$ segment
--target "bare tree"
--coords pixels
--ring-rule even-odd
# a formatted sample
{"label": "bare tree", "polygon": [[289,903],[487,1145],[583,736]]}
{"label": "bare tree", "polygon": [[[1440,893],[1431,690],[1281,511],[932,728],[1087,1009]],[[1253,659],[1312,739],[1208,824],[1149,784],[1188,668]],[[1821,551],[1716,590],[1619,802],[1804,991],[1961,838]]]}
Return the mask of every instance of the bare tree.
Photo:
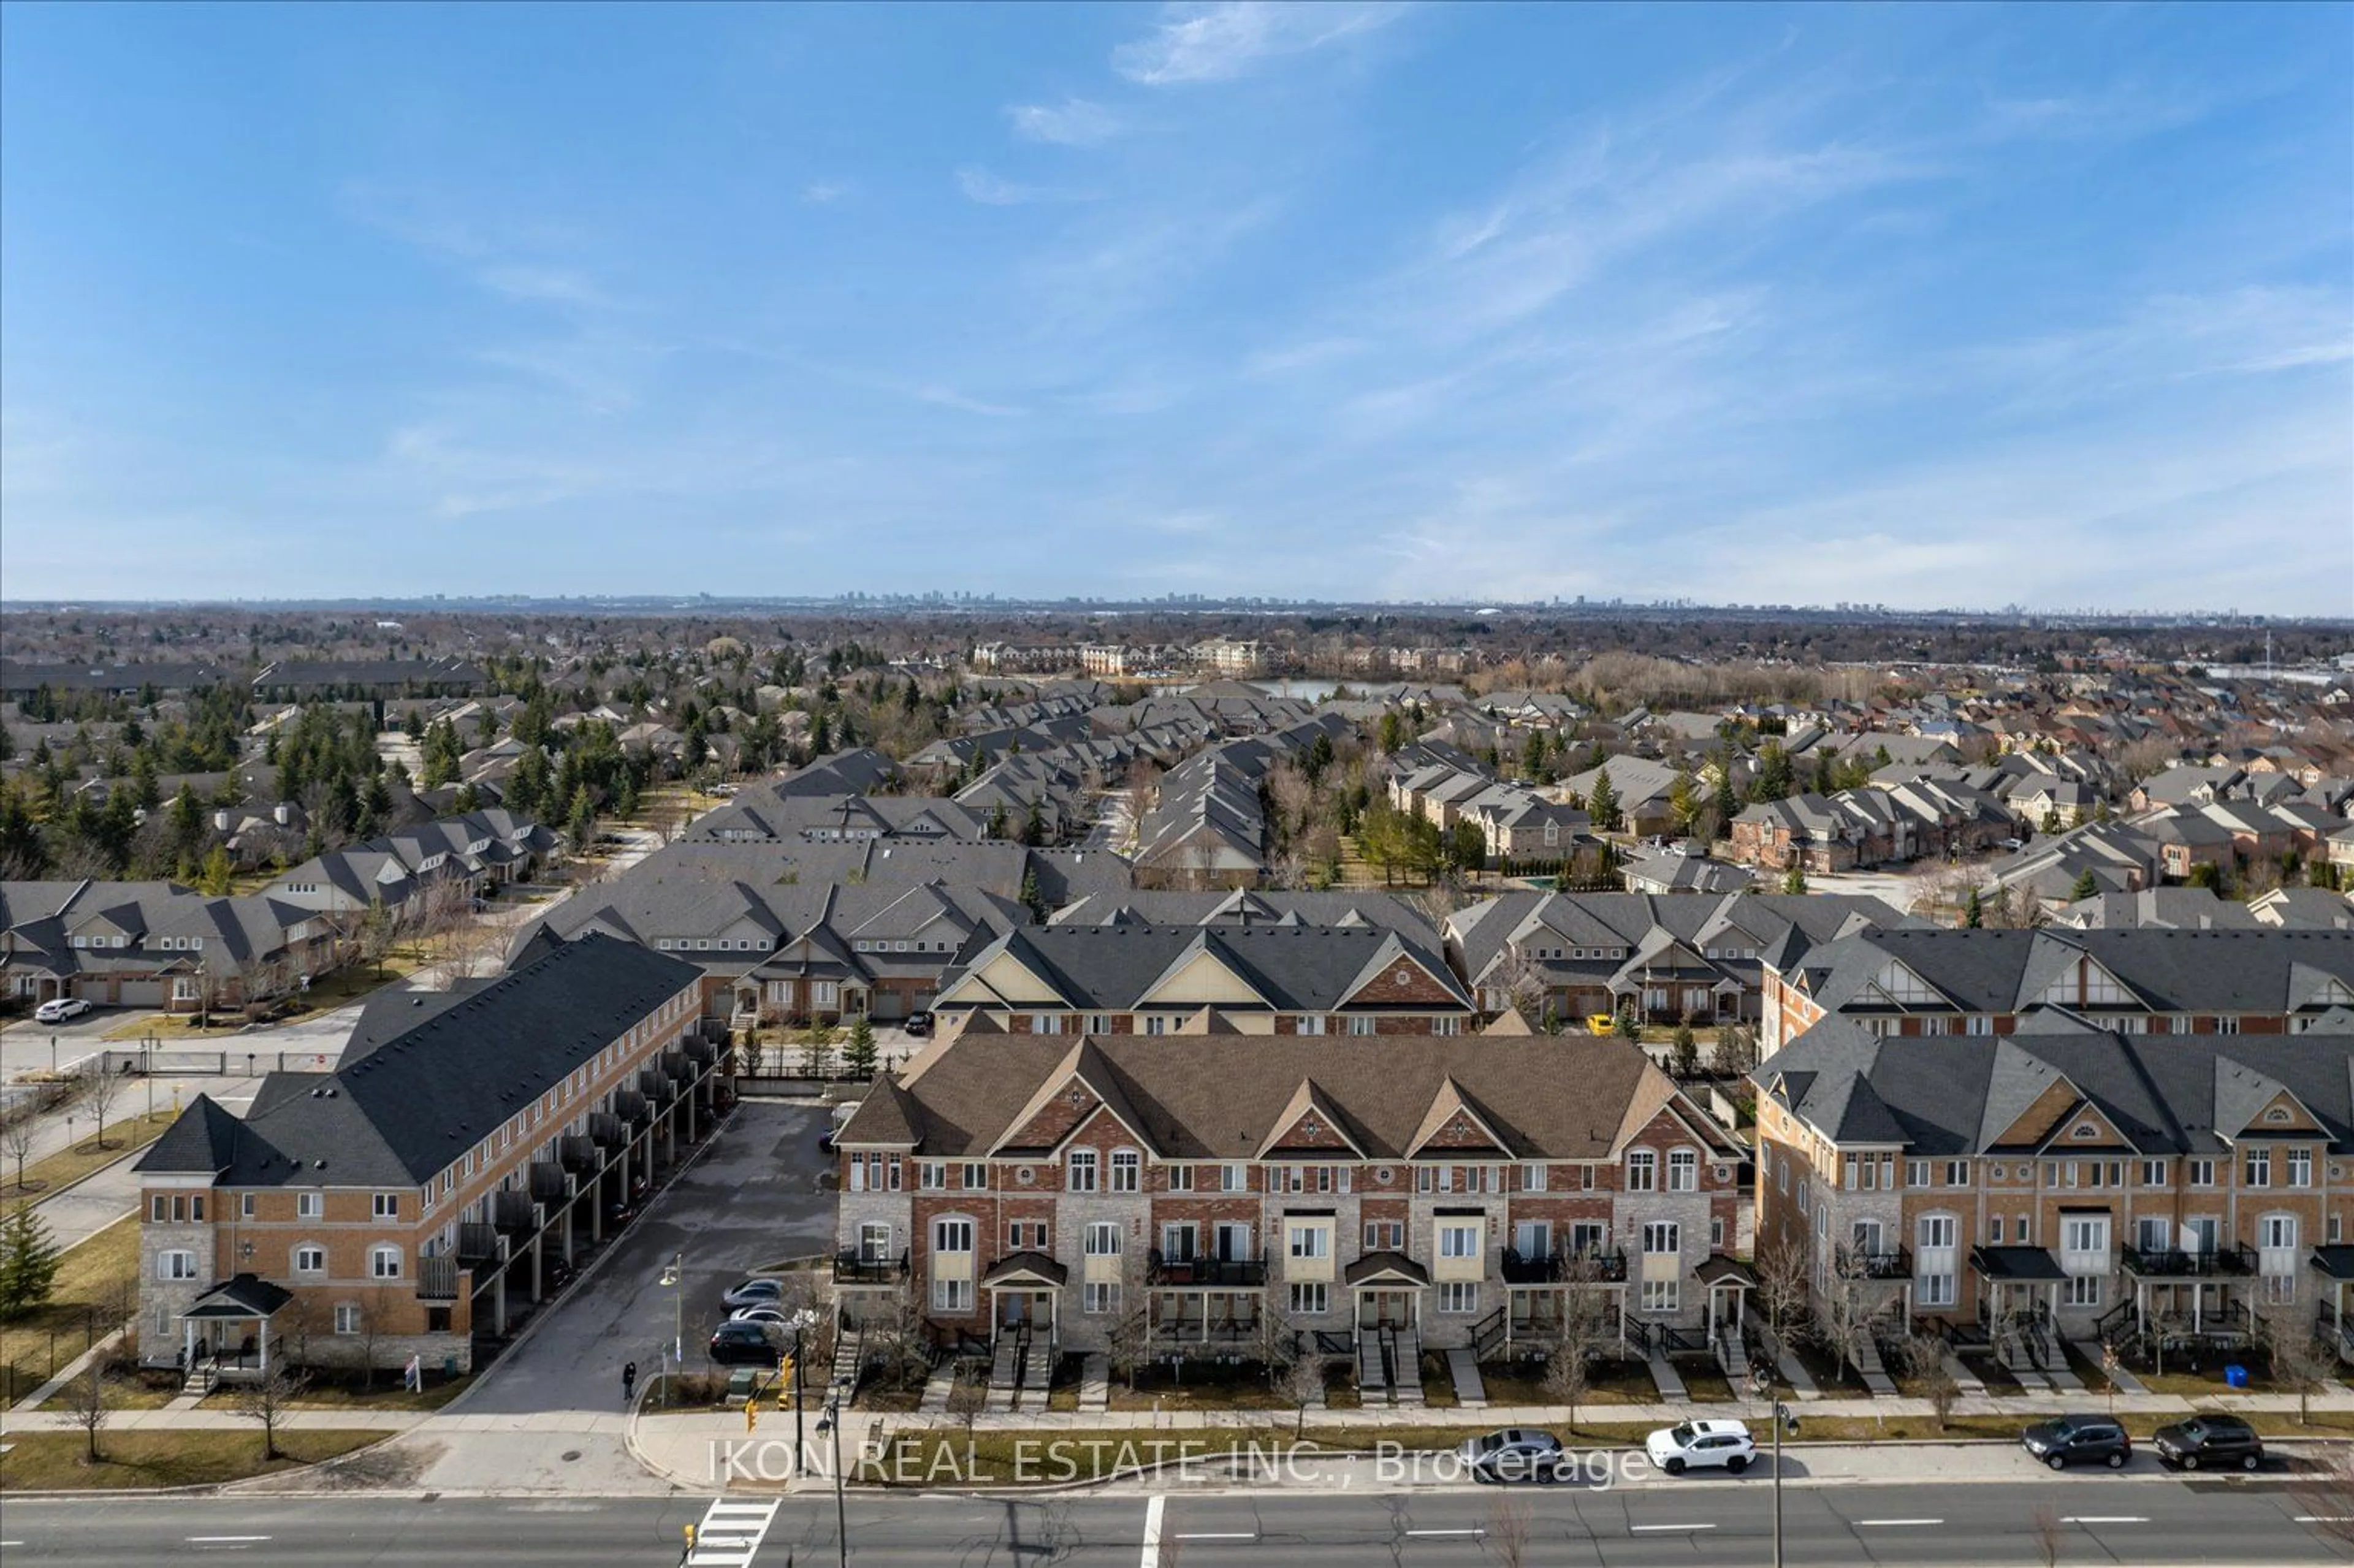
{"label": "bare tree", "polygon": [[100,1438],[111,1413],[107,1403],[108,1382],[101,1355],[93,1354],[82,1378],[78,1381],[69,1415],[72,1425],[85,1433],[88,1463],[93,1465],[103,1462]]}
{"label": "bare tree", "polygon": [[2031,1535],[2044,1568],[2056,1568],[2066,1536],[2066,1528],[2057,1510],[2049,1503],[2036,1506],[2031,1516]]}
{"label": "bare tree", "polygon": [[1592,1387],[1594,1363],[1608,1339],[1608,1315],[1602,1290],[1595,1287],[1601,1277],[1598,1264],[1582,1257],[1568,1264],[1568,1287],[1560,1294],[1560,1332],[1546,1366],[1542,1386],[1548,1402],[1564,1404],[1569,1409],[1569,1428],[1575,1430],[1580,1404]]}
{"label": "bare tree", "polygon": [[0,1152],[14,1162],[16,1170],[16,1186],[21,1194],[26,1185],[25,1170],[27,1162],[37,1141],[37,1117],[28,1110],[0,1122]]}
{"label": "bare tree", "polygon": [[96,1124],[96,1146],[102,1152],[107,1146],[105,1133],[111,1107],[120,1097],[122,1079],[106,1070],[104,1054],[102,1051],[83,1072],[84,1086],[82,1092]]}
{"label": "bare tree", "polygon": [[1946,1344],[1939,1335],[1925,1332],[1909,1335],[1903,1343],[1902,1359],[1907,1376],[1918,1385],[1919,1396],[1928,1400],[1939,1431],[1945,1432],[1960,1389],[1947,1364]]}
{"label": "bare tree", "polygon": [[1295,1438],[1304,1434],[1305,1414],[1310,1407],[1321,1402],[1324,1392],[1324,1370],[1322,1357],[1312,1353],[1298,1353],[1282,1375],[1281,1387],[1295,1410]]}
{"label": "bare tree", "polygon": [[1762,1243],[1755,1250],[1756,1298],[1778,1346],[1787,1325],[1797,1322],[1808,1308],[1809,1293],[1808,1269],[1802,1247],[1787,1242]]}
{"label": "bare tree", "polygon": [[916,1285],[905,1284],[891,1296],[887,1308],[879,1317],[867,1320],[867,1341],[881,1367],[882,1382],[894,1388],[912,1387],[928,1374],[931,1361],[923,1303]]}
{"label": "bare tree", "polygon": [[2256,1322],[2257,1337],[2266,1349],[2273,1381],[2284,1390],[2297,1394],[2300,1425],[2310,1425],[2309,1401],[2313,1393],[2327,1385],[2332,1364],[2317,1343],[2309,1324],[2298,1320],[2293,1308],[2281,1304],[2259,1312]]}
{"label": "bare tree", "polygon": [[266,1460],[273,1461],[282,1457],[277,1444],[278,1433],[294,1403],[308,1385],[308,1378],[281,1365],[273,1367],[268,1374],[252,1383],[239,1385],[230,1403],[234,1413],[261,1425]]}
{"label": "bare tree", "polygon": [[1300,1354],[1299,1331],[1287,1312],[1269,1302],[1263,1303],[1253,1326],[1252,1351],[1265,1371],[1271,1389],[1283,1387],[1287,1374]]}
{"label": "bare tree", "polygon": [[1500,1494],[1491,1504],[1484,1544],[1504,1568],[1521,1568],[1528,1562],[1532,1533],[1532,1510],[1525,1500]]}
{"label": "bare tree", "polygon": [[1856,1366],[1864,1336],[1872,1332],[1889,1307],[1889,1294],[1866,1278],[1862,1265],[1849,1253],[1838,1253],[1826,1288],[1816,1294],[1813,1305],[1815,1331],[1819,1340],[1833,1357],[1835,1372],[1842,1374]]}

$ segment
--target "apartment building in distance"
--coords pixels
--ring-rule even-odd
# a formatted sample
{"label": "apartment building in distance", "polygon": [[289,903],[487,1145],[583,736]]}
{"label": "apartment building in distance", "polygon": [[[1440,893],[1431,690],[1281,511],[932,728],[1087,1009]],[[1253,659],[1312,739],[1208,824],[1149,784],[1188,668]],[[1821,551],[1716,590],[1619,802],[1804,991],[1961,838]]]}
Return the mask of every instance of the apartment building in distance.
{"label": "apartment building in distance", "polygon": [[1873,927],[1802,950],[1785,945],[1764,952],[1760,1054],[1767,1056],[1829,1016],[1850,1017],[1869,1032],[1901,1036],[2004,1035],[2039,1011],[2069,1011],[2131,1034],[2189,1035],[2299,1033],[2321,1026],[2336,1009],[2354,1007],[2354,931],[2139,928],[1987,930]]}
{"label": "apartment building in distance", "polygon": [[1151,1035],[1180,1033],[1208,1011],[1246,1034],[1359,1036],[1456,1034],[1475,1016],[1471,998],[1437,949],[1413,934],[1367,925],[1150,926],[1124,924],[1022,927],[1004,933],[942,980],[934,1008],[945,1029],[1018,1034]]}
{"label": "apartment building in distance", "polygon": [[2325,1032],[2136,1033],[2055,1005],[2005,1021],[1998,1033],[1928,1040],[1876,1032],[1863,1020],[1838,1015],[1817,1024],[1758,1067],[1757,1239],[1760,1257],[1781,1246],[1800,1249],[1812,1290],[1862,1293],[1885,1335],[1923,1325],[1946,1329],[1961,1347],[1990,1350],[2024,1372],[2052,1365],[2062,1340],[2134,1346],[2146,1335],[2221,1351],[2248,1341],[2267,1319],[2354,1351],[2346,1315],[2354,1255],[2347,1233],[2354,1192],[2354,1021],[2340,1013]]}
{"label": "apartment building in distance", "polygon": [[400,1367],[411,1357],[454,1372],[472,1369],[478,1337],[504,1335],[519,1307],[543,1298],[552,1266],[600,1241],[617,1209],[707,1127],[718,1052],[699,1033],[701,972],[695,966],[626,941],[596,934],[546,948],[514,972],[444,994],[390,991],[369,1004],[333,1073],[268,1075],[242,1117],[200,1095],[139,1160],[141,1233],[139,1347],[144,1363],[185,1368],[200,1385],[263,1376],[275,1364]]}
{"label": "apartment building in distance", "polygon": [[1531,1036],[1521,1027],[1478,1036],[1396,1034],[1374,1043],[1210,1029],[1193,1033],[961,1035],[919,1059],[903,1078],[883,1078],[838,1135],[841,1177],[835,1275],[850,1313],[891,1310],[897,1292],[911,1291],[940,1341],[1025,1359],[1106,1349],[1117,1333],[1146,1336],[1154,1355],[1244,1355],[1266,1326],[1313,1333],[1325,1354],[1354,1354],[1371,1400],[1401,1377],[1417,1392],[1420,1348],[1470,1347],[1483,1358],[1542,1351],[1559,1328],[1566,1291],[1603,1291],[1615,1331],[1636,1340],[1681,1332],[1703,1348],[1737,1321],[1750,1275],[1730,1256],[1744,1148],[1629,1044],[1612,1038]]}

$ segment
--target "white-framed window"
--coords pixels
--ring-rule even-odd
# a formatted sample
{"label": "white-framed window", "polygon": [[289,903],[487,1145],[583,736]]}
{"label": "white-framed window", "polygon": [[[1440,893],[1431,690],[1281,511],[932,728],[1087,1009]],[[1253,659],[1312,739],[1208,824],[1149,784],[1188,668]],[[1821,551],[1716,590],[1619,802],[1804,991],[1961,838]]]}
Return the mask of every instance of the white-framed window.
{"label": "white-framed window", "polygon": [[399,1194],[393,1192],[377,1192],[373,1195],[373,1218],[397,1220],[399,1216]]}
{"label": "white-framed window", "polygon": [[301,1192],[297,1195],[297,1218],[310,1220],[321,1219],[323,1213],[323,1195],[320,1191]]}
{"label": "white-framed window", "polygon": [[1405,1224],[1398,1221],[1367,1221],[1363,1226],[1363,1246],[1364,1251],[1402,1251],[1405,1244]]}
{"label": "white-framed window", "polygon": [[343,1336],[359,1335],[363,1328],[363,1312],[358,1303],[336,1303],[334,1309],[334,1333]]}
{"label": "white-framed window", "polygon": [[1656,1189],[1657,1155],[1653,1150],[1638,1149],[1628,1151],[1626,1160],[1626,1189],[1629,1192],[1650,1192]]}
{"label": "white-framed window", "polygon": [[1326,1033],[1326,1018],[1320,1014],[1307,1014],[1299,1016],[1295,1024],[1296,1031],[1299,1035],[1320,1036]]}
{"label": "white-framed window", "polygon": [[963,1163],[961,1174],[962,1189],[968,1191],[982,1191],[989,1187],[989,1165],[985,1162],[972,1161]]}
{"label": "white-framed window", "polygon": [[380,1245],[371,1247],[369,1255],[370,1277],[376,1279],[396,1279],[401,1277],[402,1268],[401,1251],[398,1246]]}
{"label": "white-framed window", "polygon": [[2140,1161],[2140,1181],[2143,1186],[2162,1188],[2167,1185],[2167,1162],[2162,1159],[2145,1159]]}
{"label": "white-framed window", "polygon": [[1288,1309],[1295,1316],[1321,1315],[1329,1311],[1329,1286],[1322,1282],[1295,1282],[1290,1285]]}
{"label": "white-framed window", "polygon": [[1166,1033],[1168,1021],[1165,1016],[1158,1014],[1150,1014],[1145,1017],[1146,1032],[1147,1036],[1159,1036]]}
{"label": "white-framed window", "polygon": [[1087,1033],[1101,1036],[1112,1033],[1111,1014],[1095,1013],[1087,1015]]}
{"label": "white-framed window", "polygon": [[1067,1160],[1067,1190],[1073,1192],[1093,1192],[1097,1191],[1098,1156],[1094,1150],[1080,1149],[1070,1150]]}
{"label": "white-framed window", "polygon": [[1674,1277],[1647,1278],[1642,1281],[1638,1311],[1648,1315],[1672,1314],[1681,1308],[1681,1279]]}
{"label": "white-framed window", "polygon": [[1907,1188],[1918,1188],[1929,1185],[1930,1162],[1925,1160],[1911,1159],[1906,1160],[1904,1181]]}
{"label": "white-framed window", "polygon": [[917,1190],[920,1192],[938,1192],[946,1189],[946,1161],[917,1161]]}
{"label": "white-framed window", "polygon": [[1698,1154],[1691,1149],[1679,1149],[1670,1152],[1668,1166],[1669,1180],[1668,1190],[1671,1192],[1687,1192],[1697,1191]]}
{"label": "white-framed window", "polygon": [[2216,1184],[2216,1161],[2211,1158],[2190,1159],[2186,1162],[2188,1184],[2195,1188],[2213,1188]]}
{"label": "white-framed window", "polygon": [[1121,1287],[1119,1281],[1091,1281],[1083,1283],[1082,1310],[1088,1315],[1116,1314],[1119,1310],[1121,1299]]}
{"label": "white-framed window", "polygon": [[1330,1256],[1331,1232],[1330,1226],[1325,1224],[1294,1224],[1288,1226],[1288,1250],[1290,1257],[1301,1259],[1322,1259]]}
{"label": "white-framed window", "polygon": [[893,1228],[889,1222],[868,1221],[861,1224],[858,1259],[864,1264],[881,1264],[890,1257]]}
{"label": "white-framed window", "polygon": [[943,1217],[933,1221],[933,1249],[936,1253],[970,1254],[974,1250],[975,1227],[972,1219],[965,1217]]}
{"label": "white-framed window", "polygon": [[1547,1191],[1547,1168],[1543,1163],[1531,1162],[1521,1166],[1521,1188],[1524,1193],[1541,1193]]}
{"label": "white-framed window", "polygon": [[2243,1185],[2253,1190],[2270,1186],[2271,1156],[2268,1149],[2252,1149],[2246,1152],[2243,1171]]}
{"label": "white-framed window", "polygon": [[1460,1259],[1477,1257],[1480,1253],[1479,1226],[1449,1224],[1441,1226],[1438,1231],[1438,1253],[1441,1257]]}
{"label": "white-framed window", "polygon": [[1167,1190],[1172,1192],[1187,1192],[1194,1190],[1194,1168],[1189,1164],[1172,1164],[1164,1168]]}
{"label": "white-framed window", "polygon": [[2284,1166],[2286,1185],[2292,1188],[2309,1188],[2313,1183],[2313,1153],[2308,1149],[2292,1149],[2285,1151]]}
{"label": "white-framed window", "polygon": [[2099,1275],[2071,1276],[2065,1282],[2063,1292],[2063,1304],[2072,1308],[2097,1308],[2102,1303],[2104,1278]]}
{"label": "white-framed window", "polygon": [[1348,1020],[1350,1036],[1373,1036],[1377,1033],[1375,1018],[1364,1015],[1351,1015]]}
{"label": "white-framed window", "polygon": [[974,1303],[974,1281],[969,1278],[952,1278],[936,1277],[931,1284],[932,1308],[938,1312],[955,1314],[970,1313]]}
{"label": "white-framed window", "polygon": [[1647,1222],[1642,1226],[1642,1252],[1647,1255],[1667,1255],[1681,1252],[1680,1224],[1676,1222]]}
{"label": "white-framed window", "polygon": [[1134,1193],[1140,1190],[1141,1160],[1139,1151],[1131,1150],[1115,1150],[1110,1156],[1108,1191],[1117,1193]]}
{"label": "white-framed window", "polygon": [[196,1278],[196,1255],[193,1250],[171,1249],[157,1254],[157,1279],[164,1281],[188,1281]]}
{"label": "white-framed window", "polygon": [[323,1275],[326,1267],[326,1253],[324,1247],[315,1243],[304,1243],[297,1245],[292,1252],[292,1264],[295,1273],[304,1275]]}
{"label": "white-framed window", "polygon": [[1479,1287],[1475,1281],[1448,1281],[1438,1284],[1437,1309],[1443,1316],[1475,1316],[1479,1310]]}
{"label": "white-framed window", "polygon": [[1119,1256],[1122,1251],[1122,1228],[1118,1222],[1097,1221],[1088,1223],[1085,1228],[1083,1242],[1085,1255],[1091,1256]]}

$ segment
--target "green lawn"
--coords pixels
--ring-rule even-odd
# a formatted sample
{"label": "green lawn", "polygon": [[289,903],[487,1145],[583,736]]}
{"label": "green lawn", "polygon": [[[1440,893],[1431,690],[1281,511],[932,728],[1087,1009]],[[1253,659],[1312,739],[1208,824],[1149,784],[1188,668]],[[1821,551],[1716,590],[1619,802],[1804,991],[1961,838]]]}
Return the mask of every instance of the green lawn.
{"label": "green lawn", "polygon": [[[21,1186],[13,1160],[0,1167],[0,1204],[12,1208],[17,1201],[32,1201],[101,1170],[160,1137],[175,1118],[169,1109],[160,1109],[151,1116],[143,1111],[109,1122],[101,1136],[82,1136],[71,1147],[25,1165]],[[78,1118],[77,1126],[87,1128],[91,1119],[87,1114]]]}
{"label": "green lawn", "polygon": [[63,1254],[49,1304],[0,1327],[0,1400],[13,1404],[84,1351],[94,1335],[101,1336],[128,1319],[136,1307],[140,1227],[135,1218],[125,1218]]}
{"label": "green lawn", "polygon": [[280,1435],[281,1458],[266,1462],[259,1429],[251,1433],[208,1430],[101,1433],[101,1463],[91,1465],[87,1460],[87,1440],[83,1433],[11,1434],[8,1450],[0,1457],[0,1491],[80,1489],[141,1489],[219,1484],[297,1468],[336,1457],[382,1439],[386,1434],[367,1431],[292,1431]]}

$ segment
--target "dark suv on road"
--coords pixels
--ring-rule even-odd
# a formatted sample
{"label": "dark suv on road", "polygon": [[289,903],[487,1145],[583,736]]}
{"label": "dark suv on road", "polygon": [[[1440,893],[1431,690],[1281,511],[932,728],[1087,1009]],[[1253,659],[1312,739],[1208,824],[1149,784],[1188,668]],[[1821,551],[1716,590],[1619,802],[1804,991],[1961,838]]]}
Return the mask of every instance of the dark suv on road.
{"label": "dark suv on road", "polygon": [[2153,1446],[2161,1463],[2186,1470],[2232,1467],[2253,1471],[2262,1466],[2264,1453],[2261,1438],[2246,1421],[2232,1415],[2201,1414],[2159,1428],[2154,1435]]}
{"label": "dark suv on road", "polygon": [[2121,1468],[2131,1459],[2131,1438],[2120,1424],[2111,1417],[2089,1414],[2069,1414],[2027,1426],[2021,1436],[2022,1445],[2029,1453],[2056,1471],[2076,1464],[2103,1463],[2113,1468]]}
{"label": "dark suv on road", "polygon": [[732,1319],[720,1324],[709,1340],[708,1351],[712,1361],[724,1365],[748,1365],[773,1368],[779,1364],[780,1349],[763,1323]]}

